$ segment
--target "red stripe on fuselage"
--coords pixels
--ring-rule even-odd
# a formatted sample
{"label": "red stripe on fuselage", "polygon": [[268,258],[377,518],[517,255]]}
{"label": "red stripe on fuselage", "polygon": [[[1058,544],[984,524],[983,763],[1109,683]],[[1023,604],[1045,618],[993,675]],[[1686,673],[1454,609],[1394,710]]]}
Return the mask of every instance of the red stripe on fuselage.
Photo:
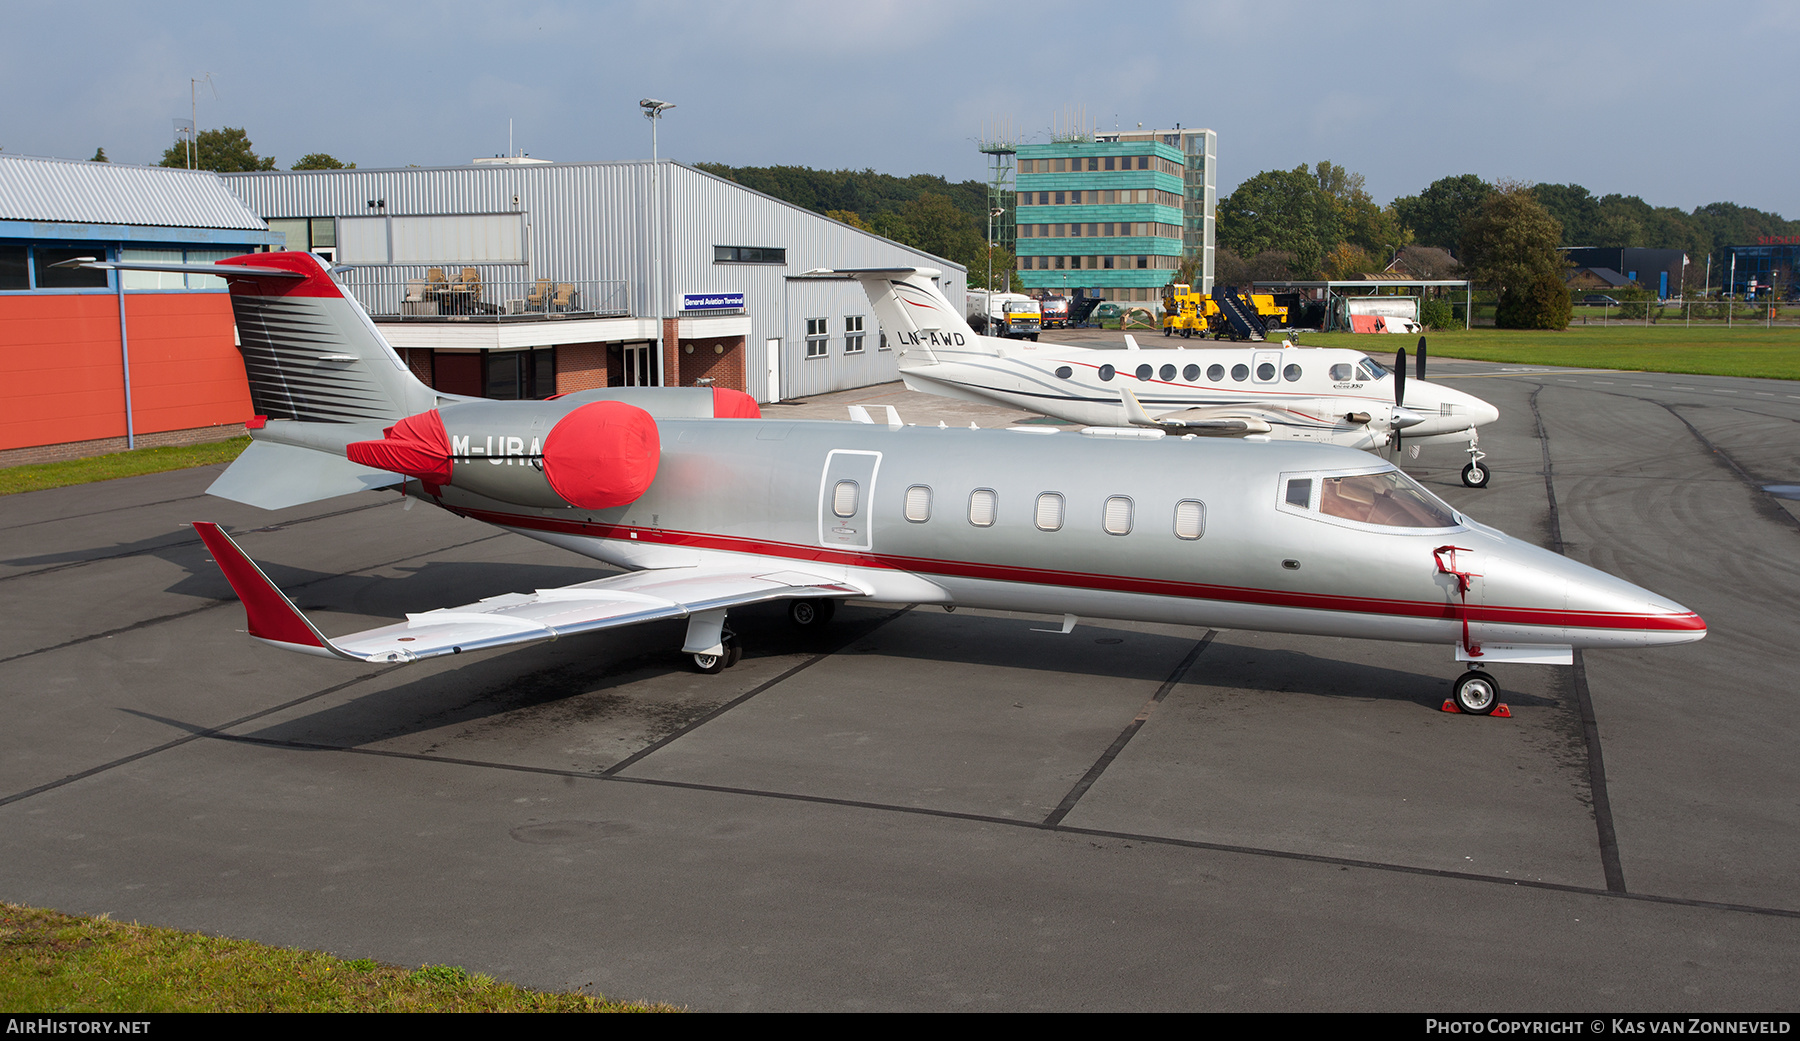
{"label": "red stripe on fuselage", "polygon": [[[1294,608],[1452,620],[1464,618],[1462,604],[1409,601],[1224,586],[1137,577],[858,552],[725,535],[562,520],[459,507],[454,512],[494,525],[647,544],[659,544],[935,575]],[[1671,631],[1702,631],[1706,624],[1695,614],[1647,614],[1616,612],[1574,612],[1563,610],[1483,605],[1466,608],[1468,621],[1581,628]]]}

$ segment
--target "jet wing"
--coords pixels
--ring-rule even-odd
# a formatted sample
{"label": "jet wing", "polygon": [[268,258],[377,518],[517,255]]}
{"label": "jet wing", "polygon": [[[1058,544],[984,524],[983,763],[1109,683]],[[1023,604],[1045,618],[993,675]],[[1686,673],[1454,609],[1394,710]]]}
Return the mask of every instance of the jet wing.
{"label": "jet wing", "polygon": [[197,521],[194,526],[245,606],[251,636],[284,649],[356,661],[398,663],[513,644],[551,640],[561,636],[690,615],[770,600],[814,597],[847,598],[868,595],[861,589],[820,576],[792,570],[702,566],[636,572],[568,586],[495,596],[471,604],[407,615],[406,621],[336,638],[326,638],[215,523]]}
{"label": "jet wing", "polygon": [[1273,427],[1256,410],[1236,407],[1193,408],[1151,417],[1128,388],[1120,388],[1121,399],[1129,422],[1135,426],[1155,427],[1205,436],[1239,437],[1251,434],[1267,434]]}

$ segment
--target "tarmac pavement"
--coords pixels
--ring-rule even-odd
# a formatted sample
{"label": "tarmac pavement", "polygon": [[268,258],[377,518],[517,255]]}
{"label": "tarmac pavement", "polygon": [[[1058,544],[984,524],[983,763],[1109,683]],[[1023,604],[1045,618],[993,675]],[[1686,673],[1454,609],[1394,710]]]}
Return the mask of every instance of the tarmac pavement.
{"label": "tarmac pavement", "polygon": [[[1576,668],[1496,667],[1510,720],[1438,712],[1459,669],[1445,648],[1085,620],[1068,636],[1034,632],[1039,616],[846,606],[822,638],[796,635],[777,606],[733,612],[747,655],[721,675],[696,675],[679,655],[680,622],[390,668],[289,655],[245,638],[241,610],[187,522],[218,520],[330,634],[484,596],[598,577],[605,569],[566,552],[375,492],[269,513],[203,495],[215,467],[0,498],[0,899],[406,963],[451,963],[528,985],[722,1010],[1793,1010],[1800,972],[1800,761],[1784,663],[1799,641],[1800,504],[1761,489],[1800,482],[1800,386],[1782,382],[1432,361],[1432,376],[1495,402],[1502,419],[1481,434],[1495,476],[1488,490],[1463,489],[1455,450],[1432,447],[1403,465],[1459,510],[1686,603],[1710,624],[1699,645],[1583,653]],[[895,404],[906,422],[1003,425],[1026,415],[910,393],[896,384],[767,408],[771,416],[843,419],[845,403]]]}

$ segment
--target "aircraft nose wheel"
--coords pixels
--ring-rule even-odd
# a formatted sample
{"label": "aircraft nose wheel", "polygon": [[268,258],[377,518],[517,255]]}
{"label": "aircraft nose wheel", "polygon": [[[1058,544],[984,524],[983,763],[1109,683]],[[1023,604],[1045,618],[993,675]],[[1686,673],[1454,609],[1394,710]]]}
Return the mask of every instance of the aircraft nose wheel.
{"label": "aircraft nose wheel", "polygon": [[1483,671],[1471,670],[1457,679],[1453,688],[1453,698],[1458,709],[1466,714],[1485,715],[1493,712],[1499,701],[1499,688],[1491,676]]}
{"label": "aircraft nose wheel", "polygon": [[1492,473],[1476,462],[1471,462],[1463,468],[1461,478],[1465,486],[1473,488],[1485,488],[1488,484]]}

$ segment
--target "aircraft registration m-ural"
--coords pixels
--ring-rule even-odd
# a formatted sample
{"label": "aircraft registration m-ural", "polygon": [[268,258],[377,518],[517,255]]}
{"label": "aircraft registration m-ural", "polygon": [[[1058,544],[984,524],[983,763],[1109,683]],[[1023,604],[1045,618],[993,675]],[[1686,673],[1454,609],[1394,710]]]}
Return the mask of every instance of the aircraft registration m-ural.
{"label": "aircraft registration m-ural", "polygon": [[1421,337],[1417,382],[1407,385],[1403,350],[1391,371],[1359,350],[1261,343],[1248,347],[1142,350],[1128,334],[1125,352],[997,338],[975,333],[932,281],[940,271],[917,269],[812,270],[810,277],[853,279],[861,283],[883,329],[912,329],[896,343],[902,379],[914,390],[1034,411],[1069,422],[1102,426],[1138,426],[1213,437],[1269,436],[1274,439],[1341,445],[1367,450],[1450,443],[1465,445],[1470,458],[1462,473],[1465,486],[1485,487],[1491,475],[1479,450],[1477,427],[1497,421],[1498,409],[1480,398],[1424,379],[1424,341]]}
{"label": "aircraft registration m-ural", "polygon": [[[1570,663],[1572,649],[1687,643],[1705,636],[1703,620],[1676,602],[1468,519],[1379,457],[1328,444],[1173,436],[1160,428],[1132,438],[1034,428],[984,430],[763,418],[749,396],[723,389],[623,388],[579,392],[544,401],[495,401],[440,394],[415,379],[366,315],[310,253],[269,253],[228,259],[203,268],[228,280],[257,419],[250,446],[209,491],[271,509],[396,484],[406,496],[626,569],[626,573],[552,589],[509,592],[347,636],[324,636],[213,523],[195,525],[246,607],[251,636],[281,648],[360,662],[403,663],[662,619],[687,619],[684,653],[705,673],[728,667],[741,652],[726,616],[743,605],[785,600],[796,624],[823,624],[840,601],[973,607],[1061,615],[1065,633],[1082,617],[1451,645],[1471,668],[1454,685],[1463,712],[1490,713],[1499,691],[1485,663]],[[900,343],[933,333],[885,315]]]}

